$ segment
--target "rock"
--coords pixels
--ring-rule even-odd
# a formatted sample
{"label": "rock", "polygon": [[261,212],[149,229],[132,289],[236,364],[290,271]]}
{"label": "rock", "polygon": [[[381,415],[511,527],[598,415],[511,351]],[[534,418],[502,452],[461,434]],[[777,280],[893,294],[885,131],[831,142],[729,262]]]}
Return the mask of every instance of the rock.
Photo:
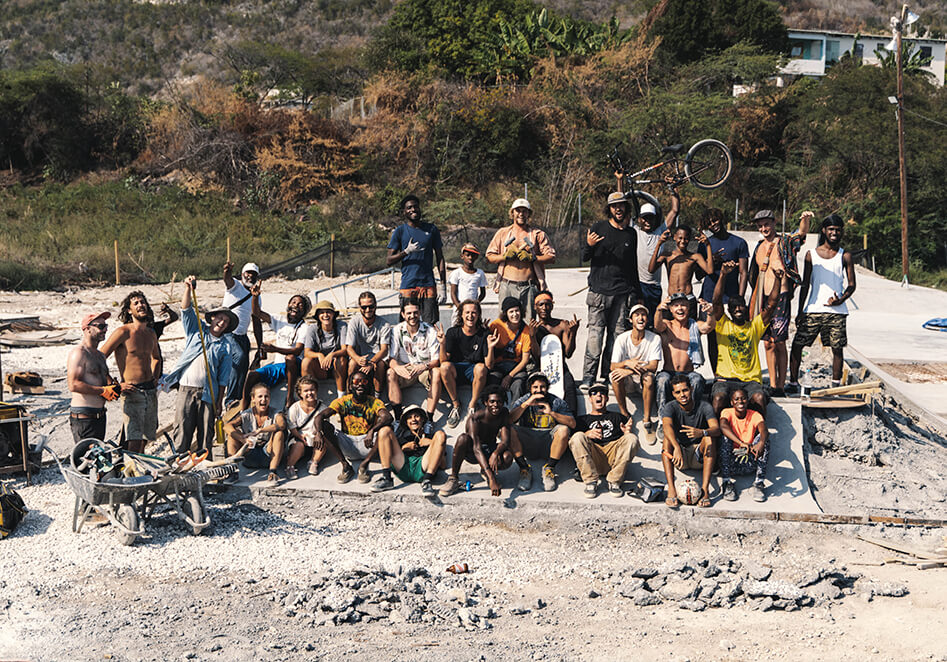
{"label": "rock", "polygon": [[662,588],[658,591],[662,598],[669,601],[678,601],[687,600],[693,597],[696,592],[697,586],[696,582],[688,580],[671,577]]}
{"label": "rock", "polygon": [[706,608],[706,603],[700,600],[683,600],[678,602],[679,608],[697,612],[702,611]]}
{"label": "rock", "polygon": [[597,591],[593,590],[590,590],[588,594],[589,599],[594,599],[600,597],[600,595]]}
{"label": "rock", "polygon": [[732,642],[726,639],[722,639],[718,644],[720,648],[726,651],[734,650],[735,646]]}
{"label": "rock", "polygon": [[762,582],[768,579],[772,573],[772,569],[758,564],[752,563],[754,564],[747,564],[746,570],[750,578],[757,581]]}
{"label": "rock", "polygon": [[864,594],[871,596],[902,597],[908,594],[908,588],[902,584],[890,583],[868,583],[859,586],[859,590]]}
{"label": "rock", "polygon": [[461,604],[466,606],[467,602],[467,597],[466,592],[459,588],[453,588],[447,592],[447,597],[452,600],[459,602]]}
{"label": "rock", "polygon": [[798,603],[794,600],[784,599],[774,600],[773,607],[775,609],[787,611],[794,611],[799,609]]}
{"label": "rock", "polygon": [[645,581],[641,579],[629,579],[631,580],[626,580],[621,583],[618,588],[618,592],[622,597],[631,598],[639,591],[645,589]]}
{"label": "rock", "polygon": [[659,590],[665,585],[667,581],[667,577],[664,575],[657,575],[645,581],[645,588],[650,591],[654,592]]}
{"label": "rock", "polygon": [[545,608],[548,604],[541,598],[537,598],[531,607],[536,610]]}
{"label": "rock", "polygon": [[786,600],[796,600],[803,597],[807,594],[794,585],[787,582],[773,581],[747,581],[743,583],[743,590],[749,597],[758,597],[769,596]]}
{"label": "rock", "polygon": [[712,579],[704,579],[699,582],[697,592],[695,597],[697,597],[705,601],[711,599],[718,589],[719,585],[717,582]]}
{"label": "rock", "polygon": [[509,610],[511,614],[516,615],[523,615],[527,614],[531,612],[531,610],[528,606],[520,604],[512,606]]}
{"label": "rock", "polygon": [[824,579],[815,585],[808,587],[807,592],[810,597],[817,601],[825,601],[836,600],[842,597],[843,593],[841,589],[828,579]]}
{"label": "rock", "polygon": [[701,575],[705,578],[712,578],[716,577],[721,574],[721,569],[716,564],[711,564],[706,567]]}
{"label": "rock", "polygon": [[639,578],[647,580],[658,575],[658,570],[652,567],[642,567],[640,568],[636,568],[632,573],[632,577]]}
{"label": "rock", "polygon": [[767,596],[767,597],[760,598],[752,601],[751,608],[755,610],[766,611],[772,609],[774,602],[772,598]]}
{"label": "rock", "polygon": [[643,607],[657,605],[662,603],[661,598],[657,595],[646,590],[643,589],[636,592],[632,598],[633,602],[636,606]]}
{"label": "rock", "polygon": [[825,575],[824,569],[821,569],[808,573],[798,580],[795,584],[800,588],[804,588],[815,584],[822,580]]}

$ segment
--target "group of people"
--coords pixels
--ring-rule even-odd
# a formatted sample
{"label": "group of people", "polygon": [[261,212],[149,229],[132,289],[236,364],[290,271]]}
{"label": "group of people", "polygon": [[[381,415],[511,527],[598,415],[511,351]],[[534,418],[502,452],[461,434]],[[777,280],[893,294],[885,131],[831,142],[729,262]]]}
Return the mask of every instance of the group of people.
{"label": "group of people", "polygon": [[[172,370],[164,372],[158,338],[162,329],[142,292],[131,292],[121,305],[120,326],[106,339],[108,312],[93,313],[82,319],[83,340],[68,359],[72,427],[76,440],[105,435],[105,401],[122,398],[124,443],[135,452],[157,437],[157,390],[176,387],[175,447],[213,450],[216,419],[225,418],[226,453],[269,471],[268,480],[296,478],[298,465],[308,461],[311,474],[330,453],[342,465],[337,480],[371,482],[371,461],[382,466],[371,487],[375,492],[393,488],[392,474],[432,495],[434,474],[447,467],[444,423],[452,429],[467,421],[456,441],[442,497],[461,489],[459,474],[465,460],[478,466],[492,494],[500,495],[498,472],[517,463],[520,490],[531,487],[530,459],[542,459],[543,489],[556,490],[558,462],[571,451],[587,496],[596,497],[602,482],[609,493],[621,497],[627,467],[643,442],[654,445],[662,435],[662,458],[667,481],[667,506],[678,507],[675,471],[701,471],[701,506],[710,506],[710,474],[719,466],[724,500],[737,499],[735,475],[753,473],[753,497],[764,501],[769,436],[765,421],[768,396],[797,392],[802,349],[819,337],[833,352],[833,379],[841,379],[847,300],[856,289],[852,257],[841,248],[844,224],[836,214],[822,221],[819,247],[806,253],[801,276],[795,264],[813,215],[803,211],[797,233],[776,233],[774,213],[764,210],[753,217],[762,238],[751,256],[745,241],[727,231],[721,211],[709,210],[693,251],[692,230],[677,221],[681,202],[672,188],[669,212],[662,219],[654,205],[633,206],[621,190],[606,200],[606,219],[588,228],[581,257],[589,263],[587,335],[581,380],[577,382],[563,361],[563,398],[549,393],[549,377],[539,369],[541,340],[551,334],[560,340],[564,360],[574,355],[580,319],[557,319],[545,272],[557,255],[546,233],[531,224],[530,202],[517,198],[510,207],[510,225],[496,232],[484,255],[497,269],[498,316],[487,324],[481,306],[488,284],[474,243],[461,246],[461,265],[448,275],[439,228],[422,220],[420,199],[410,195],[401,202],[402,220],[388,242],[388,265],[401,264],[400,319],[392,325],[377,314],[377,297],[367,290],[358,297],[358,310],[346,324],[332,303],[294,294],[280,313],[263,310],[258,266],[249,262],[235,280],[230,262],[223,267],[224,305],[198,316],[194,276],[186,278],[181,305],[186,347]],[[792,352],[786,350],[795,287],[801,290]],[[338,396],[326,405],[319,400],[319,380],[333,380]],[[271,389],[286,383],[286,408],[271,407]],[[421,403],[405,404],[406,389],[418,383],[427,395]],[[769,391],[764,389],[758,346],[763,341],[770,375]],[[450,325],[440,324],[438,303],[452,302]],[[121,378],[111,379],[105,358],[114,353]],[[708,359],[714,378],[709,388],[699,370]],[[640,394],[637,426],[628,404]],[[252,327],[258,349],[252,361],[248,332]],[[449,403],[443,421],[435,421],[442,398]],[[460,400],[460,386],[471,387],[466,407]],[[586,394],[585,414],[578,415],[579,392]],[[274,342],[263,341],[263,324],[275,334]],[[667,274],[668,292],[662,289],[661,266]],[[707,335],[708,358],[703,355],[702,336]],[[606,408],[613,393],[618,412]]]}

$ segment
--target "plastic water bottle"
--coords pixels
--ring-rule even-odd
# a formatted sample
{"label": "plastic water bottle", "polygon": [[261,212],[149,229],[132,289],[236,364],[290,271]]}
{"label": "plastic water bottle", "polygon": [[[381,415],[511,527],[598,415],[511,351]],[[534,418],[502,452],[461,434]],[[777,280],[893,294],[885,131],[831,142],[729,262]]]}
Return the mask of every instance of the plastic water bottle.
{"label": "plastic water bottle", "polygon": [[808,368],[800,381],[800,396],[802,401],[809,401],[811,397],[812,385],[810,371]]}
{"label": "plastic water bottle", "polygon": [[472,489],[472,482],[469,480],[467,480],[464,485],[464,490],[469,493]]}

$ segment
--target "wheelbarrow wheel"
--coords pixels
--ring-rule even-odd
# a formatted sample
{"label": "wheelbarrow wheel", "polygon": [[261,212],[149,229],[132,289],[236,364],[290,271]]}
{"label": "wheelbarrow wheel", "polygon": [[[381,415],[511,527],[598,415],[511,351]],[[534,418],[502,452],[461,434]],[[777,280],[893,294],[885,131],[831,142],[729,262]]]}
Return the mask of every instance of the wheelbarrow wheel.
{"label": "wheelbarrow wheel", "polygon": [[[126,504],[118,506],[116,513],[116,519],[125,528],[132,531],[138,531],[140,524],[138,513],[132,505]],[[138,533],[127,533],[121,529],[117,529],[119,539],[122,545],[128,546],[133,544],[137,538]]]}
{"label": "wheelbarrow wheel", "polygon": [[195,496],[191,496],[186,499],[182,505],[182,509],[186,516],[195,523],[191,527],[193,535],[200,535],[205,528],[203,525],[206,521],[206,515],[202,502]]}

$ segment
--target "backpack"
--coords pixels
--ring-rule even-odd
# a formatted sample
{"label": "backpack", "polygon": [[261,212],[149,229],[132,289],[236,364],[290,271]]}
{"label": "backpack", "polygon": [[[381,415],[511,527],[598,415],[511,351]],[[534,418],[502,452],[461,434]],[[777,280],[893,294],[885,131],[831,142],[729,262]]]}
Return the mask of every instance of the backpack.
{"label": "backpack", "polygon": [[0,483],[0,538],[6,538],[16,527],[23,519],[27,511],[23,500],[18,493],[5,483]]}

